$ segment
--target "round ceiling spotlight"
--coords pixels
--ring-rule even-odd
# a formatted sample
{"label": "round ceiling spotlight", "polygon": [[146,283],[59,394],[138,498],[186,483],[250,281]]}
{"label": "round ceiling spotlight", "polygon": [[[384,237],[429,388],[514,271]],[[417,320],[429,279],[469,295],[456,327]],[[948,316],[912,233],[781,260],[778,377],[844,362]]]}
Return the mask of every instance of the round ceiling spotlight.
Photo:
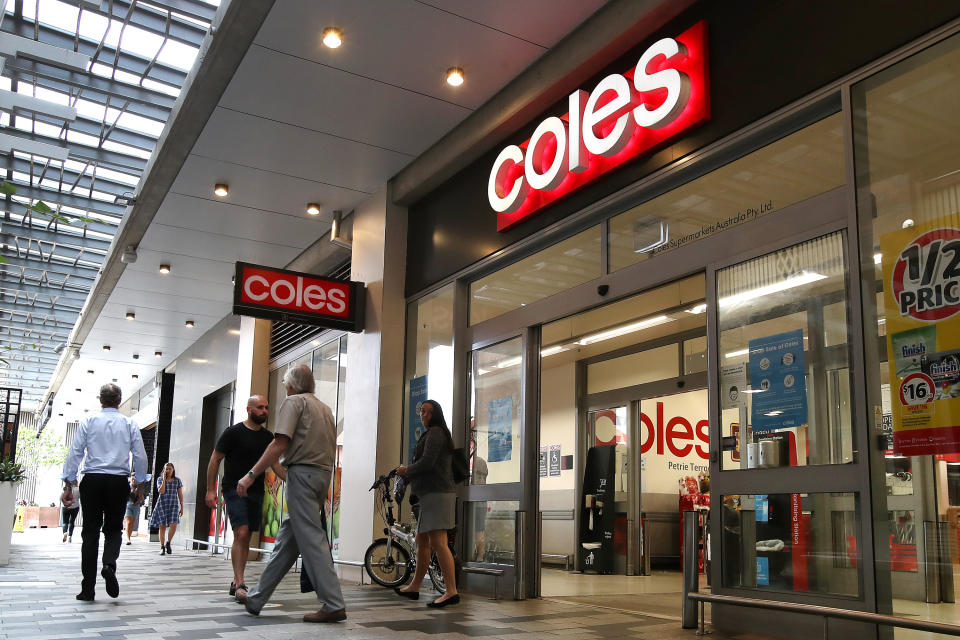
{"label": "round ceiling spotlight", "polygon": [[902,229],[907,229],[912,227],[915,225],[915,221],[910,218],[908,218],[903,221],[901,225]]}
{"label": "round ceiling spotlight", "polygon": [[93,374],[96,372],[93,370],[87,370],[87,373],[89,374]]}
{"label": "round ceiling spotlight", "polygon": [[465,75],[463,69],[459,67],[450,67],[446,73],[446,81],[450,86],[457,87],[461,86],[465,80]]}
{"label": "round ceiling spotlight", "polygon": [[215,184],[214,194],[219,197],[226,197],[229,193],[229,188],[227,184],[221,183]]}
{"label": "round ceiling spotlight", "polygon": [[170,273],[171,268],[169,264],[161,264],[159,267],[159,272],[162,274],[166,274]]}
{"label": "round ceiling spotlight", "polygon": [[341,46],[343,42],[343,34],[340,29],[333,27],[326,27],[322,33],[322,41],[325,46],[332,49],[335,49]]}
{"label": "round ceiling spotlight", "polygon": [[129,312],[126,312],[125,317],[127,320],[135,320],[135,313],[131,311],[127,311]]}
{"label": "round ceiling spotlight", "polygon": [[186,320],[185,323],[185,327],[188,328],[194,328],[195,326],[195,321],[193,320]]}
{"label": "round ceiling spotlight", "polygon": [[132,374],[131,378],[132,377],[134,379],[138,379],[139,377],[139,375],[137,374]]}
{"label": "round ceiling spotlight", "polygon": [[110,345],[106,345],[106,344],[102,346],[102,350],[106,352],[110,351],[111,349]]}
{"label": "round ceiling spotlight", "polygon": [[162,351],[155,351],[154,355],[157,359],[158,358],[162,357]]}
{"label": "round ceiling spotlight", "polygon": [[75,391],[79,393],[82,393],[82,388],[76,388]]}
{"label": "round ceiling spotlight", "polygon": [[319,203],[308,203],[306,210],[307,214],[314,216],[319,215],[321,211]]}

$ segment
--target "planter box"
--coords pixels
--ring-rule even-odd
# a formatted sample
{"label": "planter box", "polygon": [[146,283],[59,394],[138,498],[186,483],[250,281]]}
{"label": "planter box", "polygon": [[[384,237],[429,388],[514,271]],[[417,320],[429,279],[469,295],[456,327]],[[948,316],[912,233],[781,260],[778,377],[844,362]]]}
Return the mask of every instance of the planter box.
{"label": "planter box", "polygon": [[13,525],[15,514],[15,506],[16,486],[13,482],[0,482],[0,566],[5,566],[9,564],[9,554]]}
{"label": "planter box", "polygon": [[59,528],[60,524],[60,509],[56,507],[39,507],[39,527]]}
{"label": "planter box", "polygon": [[39,527],[39,519],[40,507],[31,507],[29,506],[24,508],[24,528]]}

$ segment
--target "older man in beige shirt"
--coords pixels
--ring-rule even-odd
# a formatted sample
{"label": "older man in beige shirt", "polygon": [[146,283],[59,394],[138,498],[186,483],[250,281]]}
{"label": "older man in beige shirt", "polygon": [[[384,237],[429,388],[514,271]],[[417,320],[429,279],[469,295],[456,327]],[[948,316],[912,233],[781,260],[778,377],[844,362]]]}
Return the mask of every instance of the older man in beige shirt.
{"label": "older man in beige shirt", "polygon": [[305,622],[337,622],[346,618],[344,601],[334,566],[326,533],[321,524],[320,511],[326,498],[335,463],[336,447],[336,425],[332,411],[313,394],[315,383],[312,371],[305,364],[288,369],[283,379],[287,396],[281,405],[275,427],[275,438],[258,462],[237,485],[237,493],[243,497],[256,477],[283,457],[282,463],[287,469],[287,503],[289,518],[282,522],[271,557],[257,584],[243,598],[238,591],[238,598],[252,615],[258,615],[283,577],[290,569],[300,554],[303,558],[303,567],[315,589],[322,606],[319,611],[303,616]]}

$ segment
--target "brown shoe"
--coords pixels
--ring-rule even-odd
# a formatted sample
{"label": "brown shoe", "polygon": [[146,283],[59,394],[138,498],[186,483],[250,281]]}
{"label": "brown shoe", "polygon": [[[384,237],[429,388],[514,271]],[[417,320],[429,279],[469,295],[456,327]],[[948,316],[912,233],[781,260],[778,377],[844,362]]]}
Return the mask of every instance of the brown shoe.
{"label": "brown shoe", "polygon": [[343,621],[347,616],[344,608],[342,608],[334,611],[325,612],[321,610],[316,612],[307,614],[303,616],[303,622],[322,623],[329,623]]}

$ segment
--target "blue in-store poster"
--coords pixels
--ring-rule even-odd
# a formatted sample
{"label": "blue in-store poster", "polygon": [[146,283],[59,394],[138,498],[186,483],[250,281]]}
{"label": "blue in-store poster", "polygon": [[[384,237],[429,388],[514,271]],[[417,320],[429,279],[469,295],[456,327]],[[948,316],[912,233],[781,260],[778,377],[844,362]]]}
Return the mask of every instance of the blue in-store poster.
{"label": "blue in-store poster", "polygon": [[408,452],[407,463],[412,462],[413,454],[418,439],[425,429],[422,424],[420,418],[420,410],[422,402],[427,399],[427,376],[425,375],[411,379],[410,383],[408,408],[409,414],[408,445]]}
{"label": "blue in-store poster", "polygon": [[770,558],[757,556],[756,561],[757,585],[760,586],[770,586],[769,559]]}
{"label": "blue in-store poster", "polygon": [[489,416],[488,463],[508,461],[512,458],[512,435],[513,401],[512,396],[502,398],[490,401],[488,405]]}
{"label": "blue in-store poster", "polygon": [[805,381],[803,330],[796,330],[749,341],[750,386],[753,391],[751,398],[751,421],[754,434],[763,434],[779,429],[801,426],[807,424],[807,401]]}
{"label": "blue in-store poster", "polygon": [[759,494],[754,496],[755,520],[757,522],[769,522],[769,506],[768,495],[761,495]]}

